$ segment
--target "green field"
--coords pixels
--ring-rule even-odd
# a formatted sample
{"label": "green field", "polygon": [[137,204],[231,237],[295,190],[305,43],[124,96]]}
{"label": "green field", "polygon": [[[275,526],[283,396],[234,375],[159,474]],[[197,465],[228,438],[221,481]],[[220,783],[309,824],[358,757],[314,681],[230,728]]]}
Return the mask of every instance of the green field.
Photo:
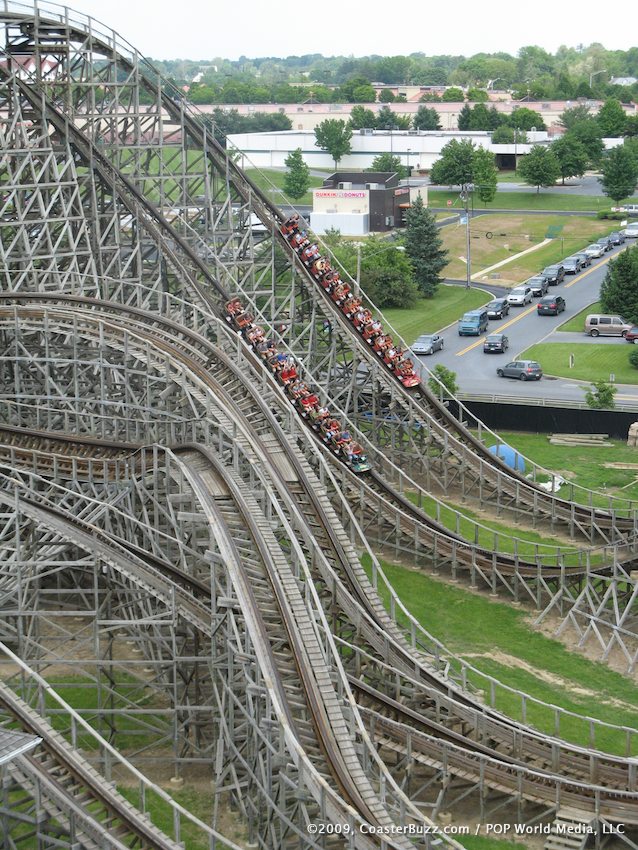
{"label": "green field", "polygon": [[[628,499],[638,499],[638,470],[609,468],[605,464],[610,462],[631,463],[638,463],[638,454],[635,449],[627,446],[624,441],[612,440],[612,447],[597,446],[570,447],[551,445],[547,434],[502,431],[498,433],[502,440],[539,465],[560,474],[575,485],[611,495],[616,495]],[[568,498],[568,492],[566,488],[559,494],[564,498]]]}
{"label": "green field", "polygon": [[[583,715],[634,728],[638,725],[638,685],[603,664],[589,661],[569,651],[559,642],[531,629],[524,611],[450,585],[414,570],[383,561],[383,569],[393,587],[413,616],[455,653],[465,658],[480,670],[545,702],[554,704]],[[589,746],[589,726],[586,719],[574,718],[561,725],[561,735],[584,746]],[[528,703],[527,721],[548,734],[554,733],[551,712]],[[520,699],[500,689],[496,695],[496,707],[510,716],[521,719]],[[603,731],[597,745],[612,752],[623,752],[625,742],[623,734]],[[486,684],[477,676],[474,683],[485,692]]]}
{"label": "green field", "polygon": [[[519,283],[551,264],[582,248],[613,229],[613,225],[608,222],[582,216],[542,215],[490,214],[471,220],[470,233],[471,263],[474,282],[481,283],[481,271],[501,262],[508,261],[484,277],[486,282],[492,281],[491,274],[495,274],[500,284]],[[449,278],[464,279],[467,273],[466,254],[466,228],[454,222],[441,230],[445,249],[449,250],[449,261],[444,274]],[[530,251],[523,256],[515,256],[524,251]]]}
{"label": "green field", "polygon": [[[479,199],[477,194],[474,198],[473,210],[496,210],[501,209],[524,210],[562,211],[573,210],[577,211],[596,212],[600,210],[610,210],[612,204],[608,198],[599,196],[573,195],[543,192],[508,192],[497,192],[493,202],[485,205]],[[428,202],[430,207],[446,207],[448,200],[452,200],[452,207],[457,211],[462,207],[458,191],[433,190],[428,192]]]}
{"label": "green field", "polygon": [[442,285],[432,299],[420,299],[413,308],[388,308],[383,311],[384,316],[407,343],[411,344],[420,334],[437,331],[455,322],[465,313],[490,301],[491,294],[475,289],[467,290],[462,286]]}
{"label": "green field", "polygon": [[577,314],[573,316],[558,328],[557,331],[570,332],[580,332],[584,334],[585,317],[590,313],[596,313],[603,312],[599,301],[595,301],[589,305]]}
{"label": "green field", "polygon": [[[638,370],[629,363],[629,355],[633,349],[621,337],[616,344],[574,343],[540,343],[529,348],[521,354],[521,358],[537,360],[541,365],[545,374],[590,382],[601,380],[610,381],[610,375],[615,375],[614,382],[622,384],[638,384]],[[574,355],[574,366],[570,369],[569,362],[570,355]]]}
{"label": "green field", "polygon": [[284,180],[286,172],[277,170],[246,168],[246,175],[264,192],[269,199],[278,206],[285,204],[294,206],[312,204],[312,189],[321,186],[324,179],[310,175],[310,190],[300,198],[295,200],[288,199],[283,193]]}

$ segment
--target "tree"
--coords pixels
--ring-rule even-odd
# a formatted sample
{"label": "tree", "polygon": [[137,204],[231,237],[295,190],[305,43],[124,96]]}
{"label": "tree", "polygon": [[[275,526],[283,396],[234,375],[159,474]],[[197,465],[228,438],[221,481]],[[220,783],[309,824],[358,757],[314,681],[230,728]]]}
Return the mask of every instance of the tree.
{"label": "tree", "polygon": [[475,148],[472,142],[468,140],[460,141],[454,139],[442,148],[440,158],[433,164],[430,174],[430,180],[432,184],[449,186],[456,185],[464,186],[473,181],[473,156]]}
{"label": "tree", "polygon": [[399,177],[403,178],[407,176],[407,168],[403,166],[399,157],[389,152],[384,152],[373,159],[371,166],[367,171],[395,173],[394,172],[398,173]]}
{"label": "tree", "polygon": [[599,164],[602,158],[604,151],[604,146],[599,126],[596,120],[592,118],[585,119],[587,120],[578,121],[571,126],[566,135],[576,138],[586,149],[590,163],[595,166]]}
{"label": "tree", "polygon": [[457,122],[457,126],[459,130],[464,131],[469,130],[471,121],[472,109],[469,104],[465,103],[459,112]]}
{"label": "tree", "polygon": [[446,265],[448,253],[442,246],[442,241],[437,228],[434,214],[423,205],[423,201],[420,194],[406,213],[405,248],[412,265],[414,279],[421,294],[428,298],[434,295],[441,280],[440,273]]}
{"label": "tree", "polygon": [[567,177],[573,177],[582,176],[587,168],[588,160],[587,152],[583,145],[575,138],[569,134],[566,134],[552,143],[551,148],[558,160],[563,186]]}
{"label": "tree", "polygon": [[520,107],[514,109],[509,117],[508,123],[512,127],[528,131],[533,129],[540,130],[545,130],[546,126],[540,114],[540,113],[525,107]]}
{"label": "tree", "polygon": [[433,394],[437,396],[441,396],[450,398],[456,395],[458,391],[458,386],[456,380],[456,373],[441,364],[437,364],[431,371],[433,376],[428,381],[428,385]]}
{"label": "tree", "polygon": [[602,380],[591,383],[591,389],[587,390],[585,394],[585,399],[589,407],[593,409],[614,409],[615,405],[614,398],[618,389],[611,384]]}
{"label": "tree", "polygon": [[382,103],[391,103],[395,101],[395,96],[391,89],[382,89],[379,95],[379,101]]}
{"label": "tree", "polygon": [[370,128],[372,129],[376,127],[376,118],[375,114],[372,110],[361,105],[354,105],[350,114],[350,123],[352,128],[356,130],[364,128]]}
{"label": "tree", "polygon": [[385,105],[382,106],[377,114],[376,123],[377,128],[387,130],[392,129],[398,126],[397,121],[397,115],[391,110],[389,106]]}
{"label": "tree", "polygon": [[538,145],[534,145],[529,153],[521,159],[518,168],[518,172],[525,182],[536,187],[538,193],[541,187],[553,186],[560,175],[560,167],[558,159],[551,149]]}
{"label": "tree", "polygon": [[495,158],[493,153],[483,148],[478,148],[474,151],[473,158],[473,180],[476,191],[481,201],[485,204],[492,202],[495,197],[497,189],[497,169],[495,163]]}
{"label": "tree", "polygon": [[441,126],[437,109],[420,106],[417,111],[414,117],[413,122],[414,129],[421,130],[440,130]]}
{"label": "tree", "polygon": [[336,169],[342,157],[351,152],[351,147],[352,129],[349,123],[339,119],[326,119],[317,126],[314,131],[316,139],[315,145],[328,152],[332,157],[334,161]]}
{"label": "tree", "polygon": [[361,254],[361,285],[366,295],[380,308],[391,307],[409,308],[415,304],[419,293],[413,274],[412,265],[406,252],[391,247],[379,239],[371,238],[366,241]]}
{"label": "tree", "polygon": [[618,314],[628,321],[638,323],[638,245],[625,251],[609,262],[608,270],[601,286],[600,294],[601,308],[606,313]]}
{"label": "tree", "polygon": [[352,101],[356,103],[374,103],[376,100],[376,92],[372,85],[368,84],[364,84],[354,88],[352,94]]}
{"label": "tree", "polygon": [[631,151],[624,146],[615,147],[605,156],[602,167],[602,176],[599,180],[605,195],[617,202],[632,195],[638,181],[638,163]]}
{"label": "tree", "polygon": [[506,125],[502,125],[493,130],[492,135],[492,144],[513,144],[515,139],[514,134],[514,130],[510,127]]}
{"label": "tree", "polygon": [[625,131],[627,120],[624,110],[620,102],[613,98],[609,98],[604,103],[596,117],[597,122],[603,137],[608,138],[614,138],[623,136]]}
{"label": "tree", "polygon": [[469,128],[471,130],[487,130],[490,128],[491,118],[489,110],[484,103],[478,103],[472,108],[471,112]]}
{"label": "tree", "polygon": [[463,90],[457,87],[448,87],[442,96],[441,100],[444,102],[464,102],[464,95]]}
{"label": "tree", "polygon": [[284,162],[288,170],[285,175],[283,185],[285,194],[294,200],[298,200],[307,192],[310,185],[310,178],[309,169],[306,163],[304,162],[301,148],[297,148],[290,153],[286,158]]}
{"label": "tree", "polygon": [[489,97],[488,93],[484,89],[480,89],[475,87],[468,88],[467,97],[468,101],[475,102],[479,102],[484,103],[489,101]]}
{"label": "tree", "polygon": [[575,107],[567,109],[560,115],[559,123],[568,130],[572,129],[577,124],[583,121],[589,121],[593,120],[588,106],[582,104]]}

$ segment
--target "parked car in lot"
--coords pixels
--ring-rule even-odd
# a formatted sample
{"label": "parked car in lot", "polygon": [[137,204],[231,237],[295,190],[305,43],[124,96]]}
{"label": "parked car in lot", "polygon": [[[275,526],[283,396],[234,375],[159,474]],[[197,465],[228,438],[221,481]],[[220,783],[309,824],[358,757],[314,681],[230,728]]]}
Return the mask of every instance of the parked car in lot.
{"label": "parked car in lot", "polygon": [[611,251],[613,247],[613,243],[609,236],[604,236],[597,240],[596,240],[598,244],[602,245],[605,251]]}
{"label": "parked car in lot", "polygon": [[565,310],[566,306],[566,300],[560,296],[548,295],[540,299],[537,305],[537,311],[539,315],[557,315]]}
{"label": "parked car in lot", "polygon": [[585,322],[585,332],[589,335],[595,337],[602,335],[610,336],[615,335],[624,337],[631,329],[634,325],[618,315],[593,314],[587,314]]}
{"label": "parked car in lot", "polygon": [[484,341],[483,350],[486,353],[504,353],[509,346],[509,339],[505,334],[499,333],[487,335]]}
{"label": "parked car in lot", "polygon": [[412,352],[415,354],[420,354],[429,355],[434,353],[435,351],[442,350],[444,346],[444,340],[439,334],[425,334],[418,337],[411,347]]}
{"label": "parked car in lot", "polygon": [[583,252],[579,252],[573,255],[575,257],[581,260],[582,267],[587,267],[591,265],[592,261],[592,257],[584,251]]}
{"label": "parked car in lot", "polygon": [[509,377],[516,378],[523,381],[530,380],[540,380],[542,377],[542,370],[538,362],[529,360],[520,360],[511,362],[502,367],[498,368],[496,372],[499,377]]}
{"label": "parked car in lot", "polygon": [[486,310],[487,308],[488,319],[501,319],[508,315],[510,311],[510,304],[506,298],[500,298],[494,300],[487,305]]}
{"label": "parked car in lot", "polygon": [[507,298],[509,304],[515,306],[523,306],[526,304],[531,303],[533,297],[531,288],[527,285],[523,285],[512,289],[508,295]]}
{"label": "parked car in lot", "polygon": [[625,238],[638,238],[638,222],[633,222],[628,225],[624,231]]}
{"label": "parked car in lot", "polygon": [[565,275],[565,270],[563,264],[554,264],[545,268],[542,273],[547,280],[549,285],[551,286],[560,284],[563,280]]}
{"label": "parked car in lot", "polygon": [[577,274],[582,268],[582,263],[580,259],[574,255],[563,260],[563,264],[565,269],[565,274]]}
{"label": "parked car in lot", "polygon": [[598,243],[593,243],[585,248],[583,253],[585,253],[594,259],[603,256],[605,250],[603,246]]}
{"label": "parked car in lot", "polygon": [[624,338],[628,342],[638,344],[638,326],[632,326],[629,331],[627,331]]}
{"label": "parked car in lot", "polygon": [[618,245],[623,244],[626,240],[624,233],[620,231],[615,231],[611,233],[610,232],[609,237],[614,245]]}
{"label": "parked car in lot", "polygon": [[527,280],[525,285],[530,287],[534,296],[542,296],[546,294],[548,289],[548,281],[544,275],[537,275]]}

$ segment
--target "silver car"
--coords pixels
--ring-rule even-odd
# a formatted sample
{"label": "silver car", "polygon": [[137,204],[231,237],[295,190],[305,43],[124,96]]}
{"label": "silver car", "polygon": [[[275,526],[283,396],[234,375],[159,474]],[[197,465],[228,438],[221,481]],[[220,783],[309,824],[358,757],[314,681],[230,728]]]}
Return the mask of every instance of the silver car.
{"label": "silver car", "polygon": [[444,340],[439,334],[425,334],[418,337],[411,347],[413,354],[420,354],[429,355],[438,350],[442,350],[444,346]]}
{"label": "silver car", "polygon": [[532,289],[528,286],[520,286],[512,289],[507,297],[508,302],[510,305],[521,306],[531,303],[533,295],[532,294]]}
{"label": "silver car", "polygon": [[593,258],[598,258],[602,257],[605,252],[604,247],[597,243],[593,243],[585,248],[583,252]]}

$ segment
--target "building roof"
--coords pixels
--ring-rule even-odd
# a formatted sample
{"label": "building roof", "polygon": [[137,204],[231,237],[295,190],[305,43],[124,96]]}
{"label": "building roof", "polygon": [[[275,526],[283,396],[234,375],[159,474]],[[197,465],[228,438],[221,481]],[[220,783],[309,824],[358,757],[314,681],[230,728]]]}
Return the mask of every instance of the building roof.
{"label": "building roof", "polygon": [[0,765],[8,762],[20,755],[34,748],[41,742],[41,738],[29,734],[0,729]]}

